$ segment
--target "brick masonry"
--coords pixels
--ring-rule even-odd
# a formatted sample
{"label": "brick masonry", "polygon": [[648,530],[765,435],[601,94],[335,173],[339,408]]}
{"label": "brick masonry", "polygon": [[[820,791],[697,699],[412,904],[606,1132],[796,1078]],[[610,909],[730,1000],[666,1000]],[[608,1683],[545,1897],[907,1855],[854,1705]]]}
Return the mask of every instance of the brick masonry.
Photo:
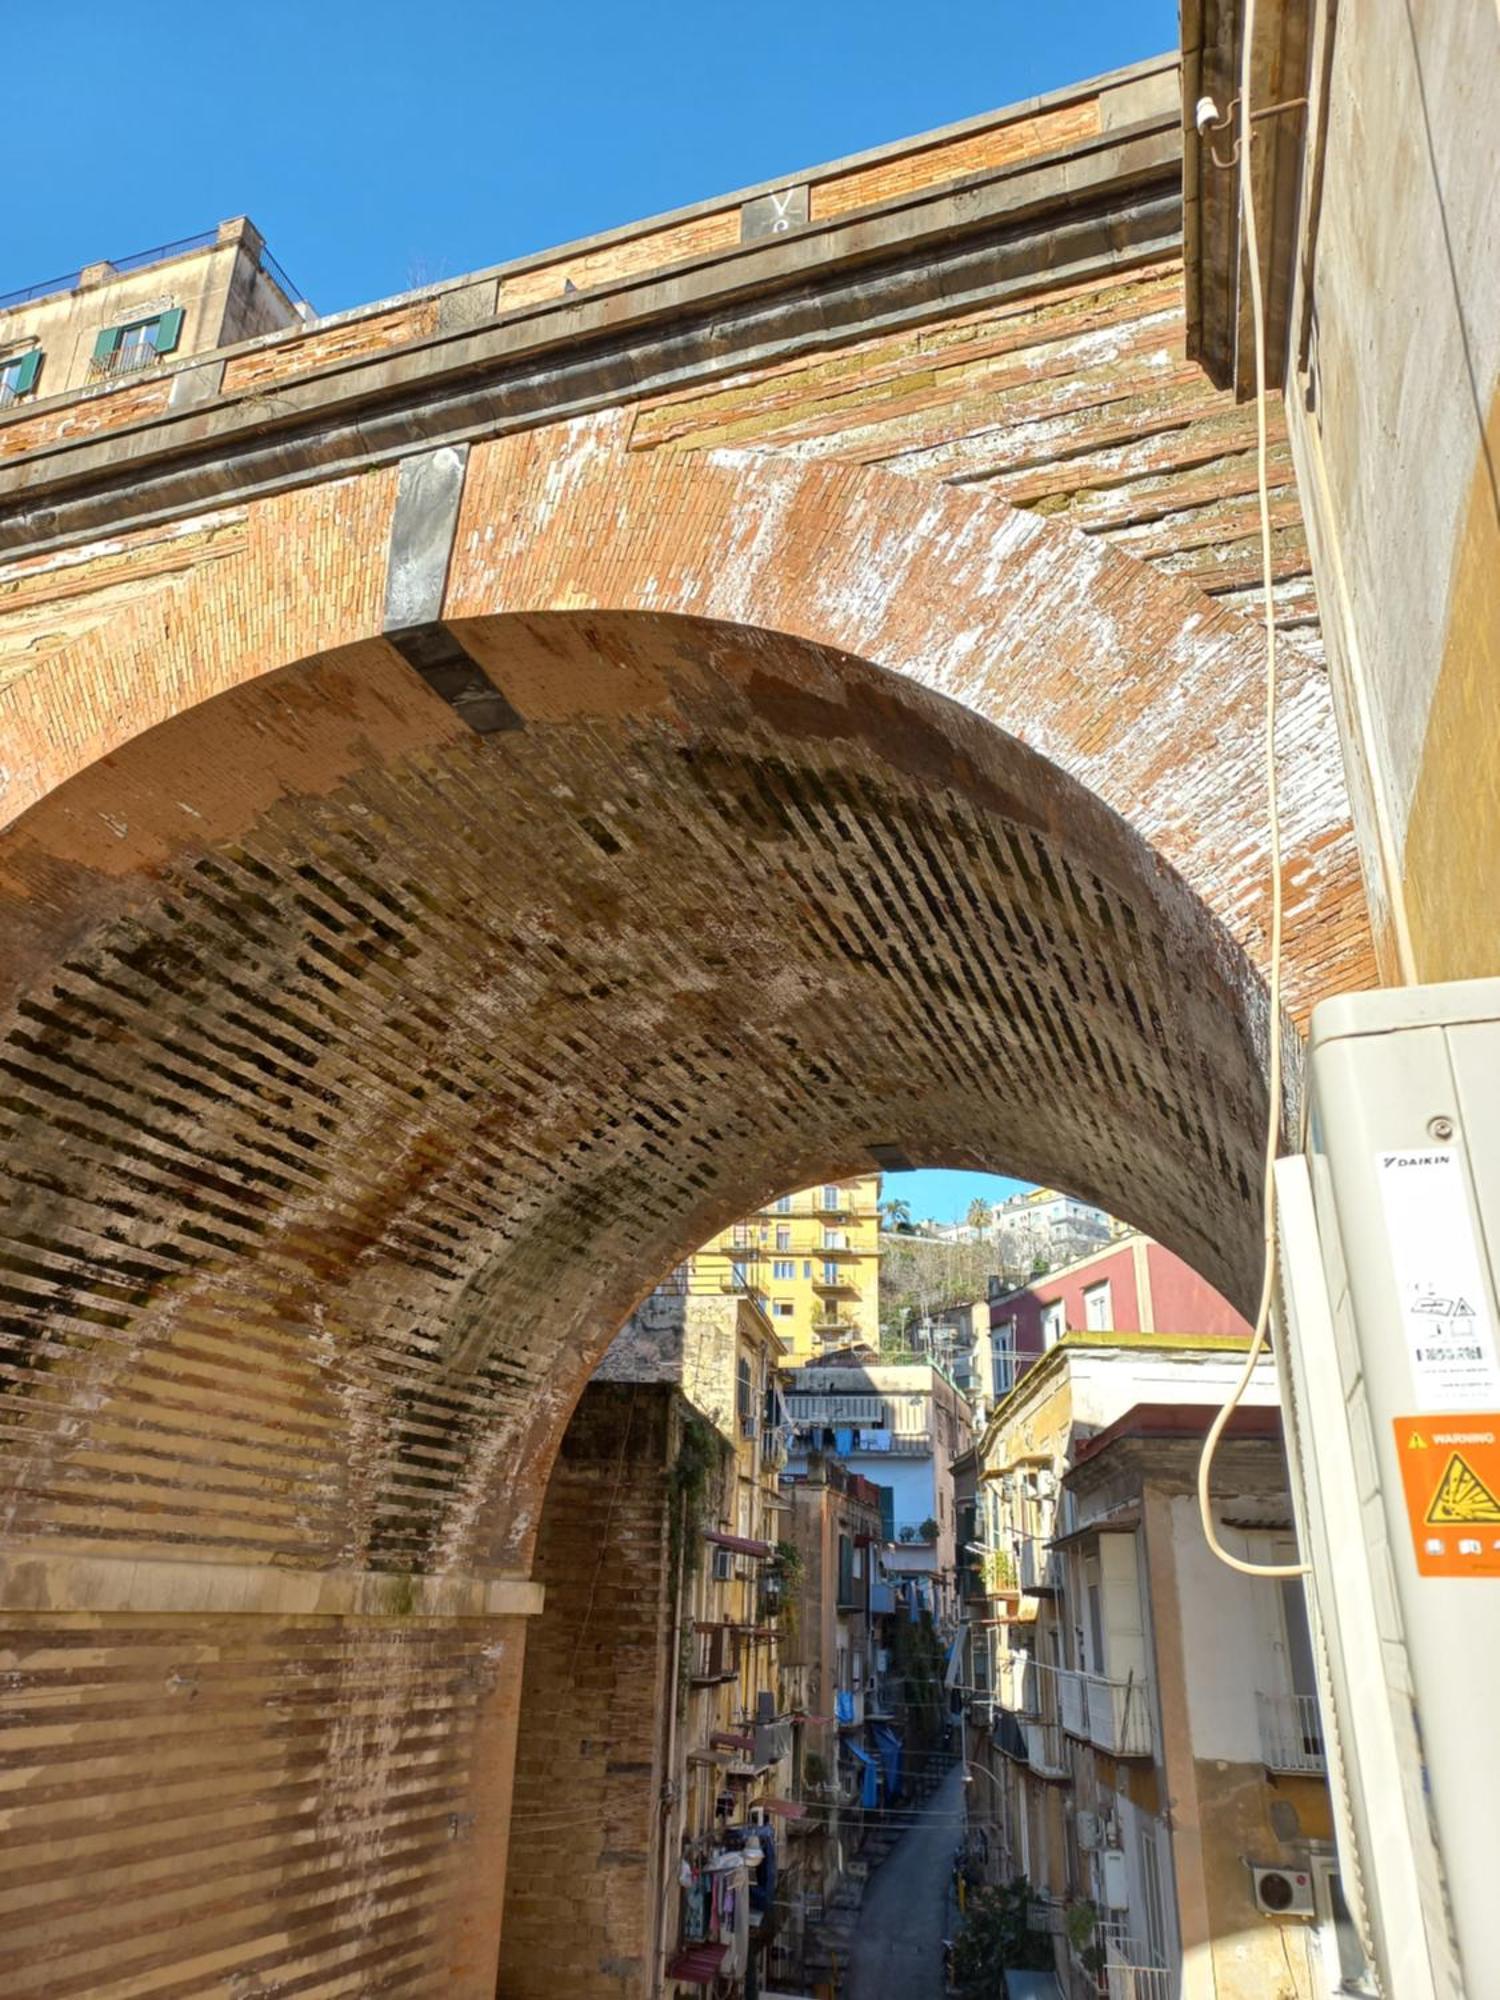
{"label": "brick masonry", "polygon": [[547,1590],[546,1608],[528,1635],[514,1795],[512,1855],[505,1906],[499,2000],[636,2000],[656,1990],[655,1886],[661,1881],[667,1736],[677,1692],[669,1680],[675,1601],[668,1522],[669,1480],[682,1403],[672,1386],[598,1382],[588,1387],[563,1437],[543,1504],[534,1571]]}
{"label": "brick masonry", "polygon": [[[1174,272],[1149,258],[1106,283],[1038,282],[1030,299],[808,354],[472,445],[443,607],[451,642],[498,692],[508,725],[480,737],[382,634],[398,470],[378,465],[8,563],[0,573],[1,1118],[9,1183],[0,1264],[4,1535],[56,1580],[103,1562],[119,1600],[42,1596],[6,1618],[4,1687],[24,1834],[0,1858],[24,1956],[6,1987],[30,2000],[283,1992],[488,1995],[504,1885],[509,1734],[519,1713],[520,1621],[342,1613],[314,1624],[212,1610],[211,1570],[354,1575],[396,1590],[526,1573],[558,1438],[611,1329],[685,1252],[780,1190],[869,1169],[871,1145],[1063,1183],[1131,1217],[1243,1304],[1254,1288],[1266,1017],[1258,644],[1236,609],[1245,419],[1179,371]],[[1326,689],[1313,651],[1287,648],[1283,737],[1291,1007],[1370,977],[1369,939]],[[205,1608],[141,1610],[134,1564],[177,1564]],[[1279,561],[1292,616],[1307,616],[1300,542],[1283,502]],[[173,1777],[182,1716],[202,1716],[204,1786]],[[363,339],[331,327],[304,353],[334,379]],[[366,329],[409,356],[411,326],[386,312]]]}

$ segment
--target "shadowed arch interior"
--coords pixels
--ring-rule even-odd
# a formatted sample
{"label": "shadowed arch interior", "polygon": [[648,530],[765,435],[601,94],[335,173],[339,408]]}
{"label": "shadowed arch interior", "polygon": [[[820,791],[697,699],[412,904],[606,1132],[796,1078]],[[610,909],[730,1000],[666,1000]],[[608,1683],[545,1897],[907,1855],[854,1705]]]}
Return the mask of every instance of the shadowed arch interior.
{"label": "shadowed arch interior", "polygon": [[551,1449],[594,1359],[636,1297],[712,1230],[786,1185],[869,1167],[871,1146],[898,1145],[912,1161],[1006,1169],[1071,1187],[1148,1228],[1243,1305],[1254,1283],[1264,1004],[1255,975],[1217,922],[1126,824],[1054,767],[969,711],[880,668],[787,636],[674,616],[560,613],[466,621],[455,628],[516,712],[518,727],[477,737],[378,639],[313,659],[233,690],[140,737],[54,794],[11,830],[0,876],[18,939],[7,1006],[6,1505],[10,1533],[243,1561],[432,1573],[523,1563]]}

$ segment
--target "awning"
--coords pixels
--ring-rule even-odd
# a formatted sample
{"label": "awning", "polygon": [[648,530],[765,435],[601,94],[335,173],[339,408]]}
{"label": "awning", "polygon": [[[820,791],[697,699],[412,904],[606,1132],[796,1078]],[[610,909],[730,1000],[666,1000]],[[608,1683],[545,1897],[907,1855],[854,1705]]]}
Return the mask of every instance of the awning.
{"label": "awning", "polygon": [[670,1979],[703,1985],[708,1984],[717,1977],[729,1950],[728,1944],[704,1942],[688,1947],[671,1960],[666,1969],[666,1976]]}
{"label": "awning", "polygon": [[718,1731],[710,1733],[709,1744],[715,1747],[742,1750],[746,1752],[753,1752],[755,1747],[755,1738],[753,1734],[743,1734],[725,1731]]}
{"label": "awning", "polygon": [[772,1545],[760,1540],[739,1536],[716,1530],[704,1530],[705,1539],[716,1546],[741,1554],[762,1558],[770,1557],[774,1552]]}
{"label": "awning", "polygon": [[874,1809],[879,1802],[880,1765],[876,1757],[846,1737],[842,1742],[864,1768],[862,1774],[860,1803],[864,1809]]}
{"label": "awning", "polygon": [[798,1802],[769,1796],[756,1801],[759,1806],[772,1815],[787,1819],[802,1819],[807,1817],[806,1807]]}

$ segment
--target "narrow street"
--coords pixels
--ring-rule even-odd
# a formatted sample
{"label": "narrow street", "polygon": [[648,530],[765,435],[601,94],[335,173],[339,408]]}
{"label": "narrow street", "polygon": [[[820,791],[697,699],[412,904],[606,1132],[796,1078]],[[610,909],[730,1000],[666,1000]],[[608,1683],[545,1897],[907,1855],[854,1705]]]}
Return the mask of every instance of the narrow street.
{"label": "narrow street", "polygon": [[961,1771],[955,1766],[940,1788],[916,1809],[916,1823],[874,1876],[864,1900],[850,1964],[846,2000],[942,2000],[942,1944],[953,1855],[962,1833]]}

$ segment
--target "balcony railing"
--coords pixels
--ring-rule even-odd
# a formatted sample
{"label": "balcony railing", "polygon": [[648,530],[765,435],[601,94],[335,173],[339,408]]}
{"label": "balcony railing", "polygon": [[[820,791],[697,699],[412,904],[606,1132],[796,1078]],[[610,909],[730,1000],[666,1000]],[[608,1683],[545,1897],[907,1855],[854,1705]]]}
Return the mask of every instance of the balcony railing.
{"label": "balcony railing", "polygon": [[1153,1749],[1148,1687],[1143,1679],[1120,1681],[1064,1668],[1058,1674],[1061,1720],[1064,1731],[1108,1753],[1122,1757],[1150,1756]]}
{"label": "balcony railing", "polygon": [[1161,1966],[1152,1964],[1150,1950],[1130,1935],[1120,1920],[1105,1918],[1097,1937],[1105,1949],[1104,1990],[1110,2000],[1177,2000],[1179,1985],[1178,1975]]}
{"label": "balcony railing", "polygon": [[1268,1770],[1278,1773],[1326,1773],[1327,1757],[1321,1714],[1315,1696],[1273,1696],[1258,1692],[1257,1703],[1263,1762]]}
{"label": "balcony railing", "polygon": [[[830,1274],[825,1272],[815,1275],[811,1282],[815,1292],[826,1294],[838,1294],[844,1297],[856,1299],[861,1296],[860,1290],[851,1276],[841,1273]],[[833,1253],[818,1253],[822,1255]]]}
{"label": "balcony railing", "polygon": [[149,342],[142,341],[128,346],[122,345],[107,353],[93,355],[88,364],[88,372],[91,379],[98,380],[113,378],[150,369],[164,358]]}
{"label": "balcony railing", "polygon": [[739,1659],[739,1633],[733,1626],[726,1624],[698,1626],[694,1634],[694,1643],[690,1658],[689,1679],[697,1684],[734,1679],[737,1675]]}
{"label": "balcony railing", "polygon": [[1056,1557],[1048,1544],[1034,1537],[1026,1536],[1020,1541],[1020,1586],[1023,1592],[1032,1595],[1055,1594],[1058,1588]]}

